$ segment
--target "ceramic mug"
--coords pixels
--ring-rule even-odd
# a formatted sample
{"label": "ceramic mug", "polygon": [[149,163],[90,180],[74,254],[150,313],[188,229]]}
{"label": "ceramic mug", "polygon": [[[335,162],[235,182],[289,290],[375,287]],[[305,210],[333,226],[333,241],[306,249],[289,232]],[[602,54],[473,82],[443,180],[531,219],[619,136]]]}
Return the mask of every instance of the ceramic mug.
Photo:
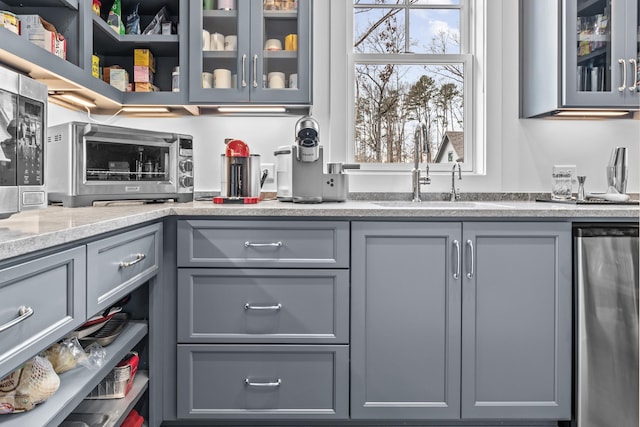
{"label": "ceramic mug", "polygon": [[203,51],[207,51],[211,50],[211,42],[210,33],[206,30],[203,29],[202,31]]}
{"label": "ceramic mug", "polygon": [[282,72],[270,72],[267,76],[268,83],[268,87],[274,89],[281,89],[285,88],[285,74]]}
{"label": "ceramic mug", "polygon": [[228,69],[215,69],[213,72],[213,88],[231,88],[231,71]]}
{"label": "ceramic mug", "polygon": [[237,36],[235,35],[229,35],[224,37],[224,50],[227,51],[233,51],[237,50]]}
{"label": "ceramic mug", "polygon": [[205,88],[212,88],[213,86],[213,74],[208,72],[203,72],[202,75],[202,87]]}
{"label": "ceramic mug", "polygon": [[215,51],[224,51],[225,36],[219,33],[212,33],[210,37],[210,50]]}
{"label": "ceramic mug", "polygon": [[298,87],[298,74],[296,73],[291,73],[289,77],[289,88],[293,89],[297,89]]}
{"label": "ceramic mug", "polygon": [[296,51],[298,42],[297,34],[288,34],[285,38],[285,50],[290,51]]}

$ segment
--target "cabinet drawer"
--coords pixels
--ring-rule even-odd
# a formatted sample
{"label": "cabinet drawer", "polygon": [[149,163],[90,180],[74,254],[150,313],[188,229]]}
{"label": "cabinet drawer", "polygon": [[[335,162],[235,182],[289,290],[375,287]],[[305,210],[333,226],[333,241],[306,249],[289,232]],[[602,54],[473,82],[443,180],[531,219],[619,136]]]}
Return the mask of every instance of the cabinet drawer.
{"label": "cabinet drawer", "polygon": [[348,343],[349,313],[349,276],[347,270],[317,269],[313,270],[237,269],[178,269],[178,342],[228,342],[315,343]]}
{"label": "cabinet drawer", "polygon": [[177,413],[179,418],[239,418],[252,419],[283,418],[346,418],[348,414],[348,346],[280,346],[178,345],[177,400]]}
{"label": "cabinet drawer", "polygon": [[349,261],[349,222],[309,221],[223,221],[201,220],[183,220],[178,222],[178,267],[273,267],[347,268]]}
{"label": "cabinet drawer", "polygon": [[[81,325],[86,320],[85,301],[86,291],[85,268],[86,264],[85,245],[31,261],[0,269],[0,379],[13,370],[27,359]],[[26,307],[21,317],[19,307]]]}
{"label": "cabinet drawer", "polygon": [[87,244],[87,311],[90,316],[106,308],[128,294],[138,286],[154,276],[158,269],[159,251],[161,247],[161,224],[155,224],[126,232],[91,243]]}

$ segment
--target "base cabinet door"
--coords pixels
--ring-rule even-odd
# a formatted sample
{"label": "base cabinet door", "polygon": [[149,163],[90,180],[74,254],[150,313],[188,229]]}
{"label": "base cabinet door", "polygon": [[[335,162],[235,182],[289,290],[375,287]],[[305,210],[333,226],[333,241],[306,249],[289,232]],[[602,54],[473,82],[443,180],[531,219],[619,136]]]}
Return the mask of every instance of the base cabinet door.
{"label": "base cabinet door", "polygon": [[458,250],[461,225],[456,223],[353,222],[352,227],[352,268],[351,379],[351,418],[356,419],[382,420],[421,419],[459,419],[460,378],[460,280],[454,278],[460,259]]}
{"label": "base cabinet door", "polygon": [[348,346],[276,345],[193,345],[179,344],[177,351],[178,367],[177,380],[178,391],[177,414],[180,419],[208,419],[225,418],[262,420],[288,418],[341,419],[348,418]]}
{"label": "base cabinet door", "polygon": [[475,223],[465,222],[463,226],[464,256],[462,315],[462,417],[469,419],[540,419],[565,420],[571,418],[571,306],[571,225],[567,223]]}

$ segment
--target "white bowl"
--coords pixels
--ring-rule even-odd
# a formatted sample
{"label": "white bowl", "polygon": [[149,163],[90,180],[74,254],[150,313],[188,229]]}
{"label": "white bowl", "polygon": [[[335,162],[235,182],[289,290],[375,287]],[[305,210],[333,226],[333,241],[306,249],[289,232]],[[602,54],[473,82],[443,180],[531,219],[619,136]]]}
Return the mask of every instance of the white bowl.
{"label": "white bowl", "polygon": [[264,50],[282,50],[282,44],[280,40],[278,39],[267,39],[265,42]]}

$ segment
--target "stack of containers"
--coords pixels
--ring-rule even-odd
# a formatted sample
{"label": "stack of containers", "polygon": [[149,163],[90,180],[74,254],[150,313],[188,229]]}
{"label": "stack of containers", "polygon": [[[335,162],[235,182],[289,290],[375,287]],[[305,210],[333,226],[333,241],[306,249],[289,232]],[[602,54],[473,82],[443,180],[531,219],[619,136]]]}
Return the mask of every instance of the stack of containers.
{"label": "stack of containers", "polygon": [[154,92],[159,90],[157,86],[154,85],[155,59],[153,55],[149,49],[134,49],[134,90],[137,92]]}

